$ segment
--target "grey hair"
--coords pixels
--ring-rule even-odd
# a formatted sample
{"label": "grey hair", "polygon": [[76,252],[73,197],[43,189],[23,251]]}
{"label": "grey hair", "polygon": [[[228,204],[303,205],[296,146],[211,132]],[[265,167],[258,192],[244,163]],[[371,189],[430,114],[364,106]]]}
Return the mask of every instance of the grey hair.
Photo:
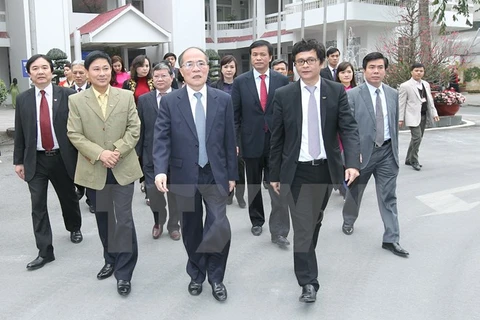
{"label": "grey hair", "polygon": [[72,69],[75,65],[80,65],[84,66],[84,60],[76,60],[72,62],[71,65]]}

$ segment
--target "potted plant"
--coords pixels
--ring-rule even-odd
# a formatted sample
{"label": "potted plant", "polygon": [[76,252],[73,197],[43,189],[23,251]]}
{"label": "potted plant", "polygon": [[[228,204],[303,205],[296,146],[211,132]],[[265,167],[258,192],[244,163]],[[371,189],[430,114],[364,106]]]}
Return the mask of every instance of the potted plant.
{"label": "potted plant", "polygon": [[458,111],[461,104],[465,102],[465,97],[462,93],[458,93],[453,90],[446,89],[440,92],[433,93],[433,97],[435,106],[437,110],[439,116],[451,116],[455,115]]}

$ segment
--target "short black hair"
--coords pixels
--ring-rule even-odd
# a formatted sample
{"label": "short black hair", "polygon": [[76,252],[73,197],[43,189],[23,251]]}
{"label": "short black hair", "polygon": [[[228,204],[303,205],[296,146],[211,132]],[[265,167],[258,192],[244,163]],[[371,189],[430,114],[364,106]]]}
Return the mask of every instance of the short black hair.
{"label": "short black hair", "polygon": [[102,51],[98,50],[94,50],[87,55],[84,61],[84,67],[88,70],[90,66],[95,60],[100,59],[104,59],[108,61],[108,63],[112,69],[112,61],[109,55],[106,53]]}
{"label": "short black hair", "polygon": [[277,65],[279,64],[283,64],[281,63],[285,64],[285,65],[288,70],[288,65],[286,61],[282,59],[277,59],[273,61],[272,60],[271,66],[272,68]]}
{"label": "short black hair", "polygon": [[165,54],[163,58],[163,60],[165,60],[169,57],[174,57],[175,59],[176,60],[177,60],[177,56],[173,53],[171,52],[169,52]]}
{"label": "short black hair", "polygon": [[29,74],[30,72],[30,68],[33,63],[37,60],[41,58],[45,59],[49,64],[52,73],[54,70],[53,62],[52,61],[47,55],[43,54],[36,54],[29,58],[26,64],[26,69]]}
{"label": "short black hair", "polygon": [[269,56],[273,56],[273,47],[271,43],[265,40],[256,40],[250,45],[249,49],[249,53],[251,56],[252,49],[263,46],[267,46],[268,50]]}
{"label": "short black hair", "polygon": [[311,39],[307,40],[303,39],[294,44],[292,51],[292,55],[295,61],[296,59],[296,55],[301,52],[305,52],[313,50],[315,50],[317,55],[317,59],[319,59],[321,65],[324,62],[325,58],[325,48],[323,44],[314,39]]}
{"label": "short black hair", "polygon": [[340,52],[338,48],[334,47],[330,47],[326,52],[326,55],[327,57],[330,56],[330,55],[335,53],[338,52],[340,56]]}
{"label": "short black hair", "polygon": [[425,71],[425,67],[424,64],[418,62],[414,62],[411,66],[410,71],[412,71],[416,68],[423,68]]}
{"label": "short black hair", "polygon": [[388,67],[389,62],[388,60],[382,53],[378,52],[370,52],[372,53],[368,53],[363,59],[362,63],[362,67],[365,71],[366,70],[368,62],[375,60],[382,59],[384,60],[385,69],[389,68]]}

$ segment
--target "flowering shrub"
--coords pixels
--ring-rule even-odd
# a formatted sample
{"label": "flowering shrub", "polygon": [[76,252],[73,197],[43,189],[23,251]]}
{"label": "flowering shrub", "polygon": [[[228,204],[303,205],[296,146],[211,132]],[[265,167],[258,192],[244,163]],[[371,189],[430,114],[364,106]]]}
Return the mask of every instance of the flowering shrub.
{"label": "flowering shrub", "polygon": [[436,103],[448,105],[461,104],[465,102],[465,96],[452,90],[443,90],[445,91],[434,93],[433,95],[435,104]]}
{"label": "flowering shrub", "polygon": [[3,80],[0,79],[0,106],[7,98],[8,92],[5,84]]}

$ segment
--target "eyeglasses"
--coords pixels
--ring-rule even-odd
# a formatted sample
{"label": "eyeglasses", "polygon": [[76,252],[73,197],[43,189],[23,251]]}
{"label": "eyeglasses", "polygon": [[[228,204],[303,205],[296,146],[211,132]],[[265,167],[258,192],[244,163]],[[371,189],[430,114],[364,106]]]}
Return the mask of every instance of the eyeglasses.
{"label": "eyeglasses", "polygon": [[312,65],[318,61],[318,59],[314,58],[309,58],[305,60],[303,59],[296,60],[294,63],[295,63],[295,65],[303,66],[306,62],[308,65]]}
{"label": "eyeglasses", "polygon": [[209,64],[205,61],[201,60],[197,61],[188,61],[183,64],[182,67],[186,69],[186,70],[190,70],[194,68],[195,64],[198,68],[202,69],[207,67],[208,65]]}

